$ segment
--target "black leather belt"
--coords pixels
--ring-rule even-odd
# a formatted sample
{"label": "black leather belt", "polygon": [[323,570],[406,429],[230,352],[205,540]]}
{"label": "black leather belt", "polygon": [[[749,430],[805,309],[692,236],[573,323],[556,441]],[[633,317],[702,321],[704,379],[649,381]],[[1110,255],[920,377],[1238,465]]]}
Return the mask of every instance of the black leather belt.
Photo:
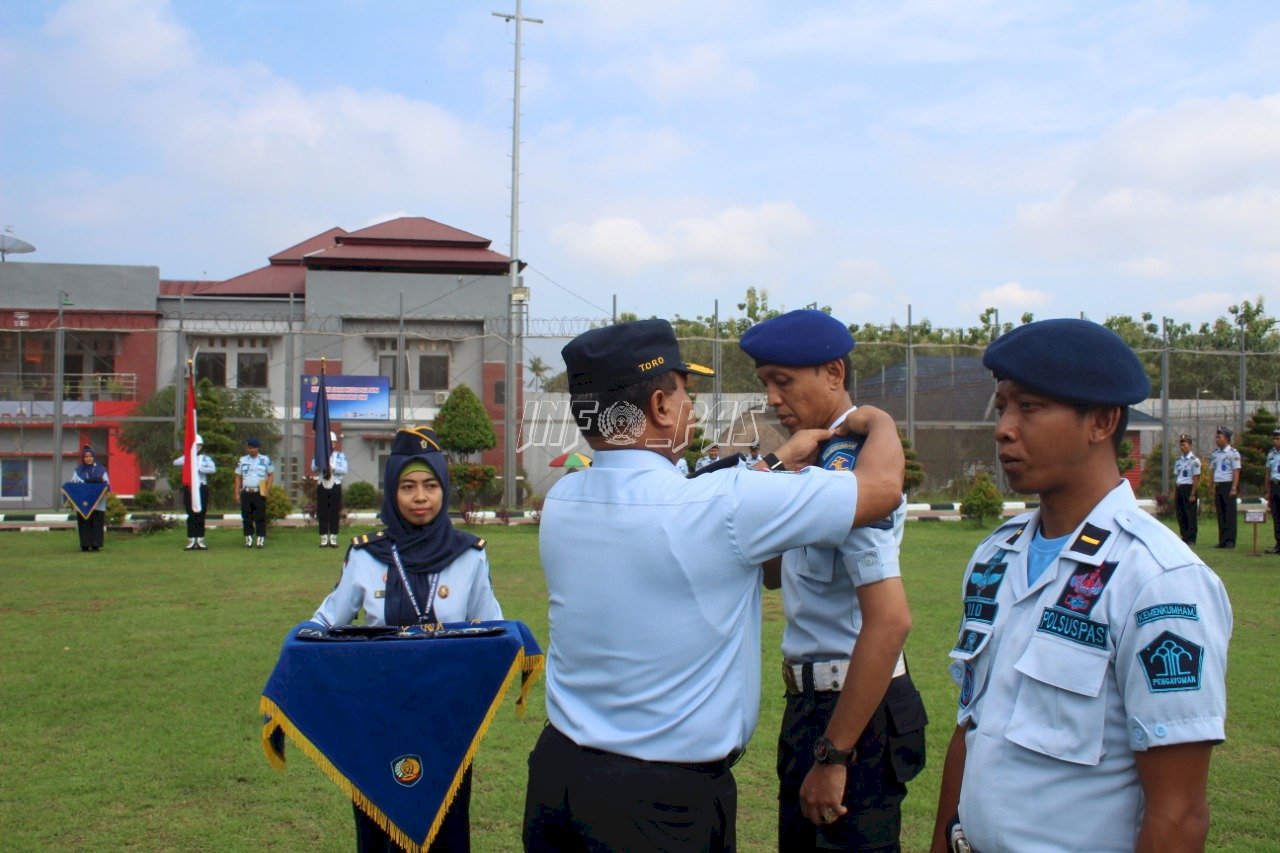
{"label": "black leather belt", "polygon": [[663,761],[650,761],[578,744],[548,723],[547,728],[566,743],[583,752],[614,758],[644,766],[669,767],[689,770],[710,775],[719,775],[731,769],[745,753],[745,748],[737,748],[721,759],[706,762],[690,763]]}

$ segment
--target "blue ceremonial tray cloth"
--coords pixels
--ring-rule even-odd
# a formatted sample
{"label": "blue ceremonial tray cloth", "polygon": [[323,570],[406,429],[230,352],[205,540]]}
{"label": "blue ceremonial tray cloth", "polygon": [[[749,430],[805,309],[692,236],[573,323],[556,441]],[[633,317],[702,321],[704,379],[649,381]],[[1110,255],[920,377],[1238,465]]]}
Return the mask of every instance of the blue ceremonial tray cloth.
{"label": "blue ceremonial tray cloth", "polygon": [[521,713],[534,677],[542,671],[544,659],[537,641],[523,622],[504,621],[446,624],[436,630],[338,626],[328,631],[311,621],[291,629],[259,701],[263,717],[262,743],[268,759],[276,769],[284,769],[284,737],[302,749],[352,800],[408,851],[426,850],[433,839],[472,759],[510,685],[519,676],[523,682],[517,706]]}

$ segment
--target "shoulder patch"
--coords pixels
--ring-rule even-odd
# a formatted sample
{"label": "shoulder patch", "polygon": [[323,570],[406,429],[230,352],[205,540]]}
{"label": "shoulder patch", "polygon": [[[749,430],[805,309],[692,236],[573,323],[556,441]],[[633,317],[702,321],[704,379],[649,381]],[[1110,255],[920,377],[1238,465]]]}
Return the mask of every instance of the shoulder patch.
{"label": "shoulder patch", "polygon": [[1150,691],[1154,693],[1199,690],[1201,686],[1201,675],[1203,655],[1203,647],[1168,631],[1164,631],[1137,654],[1146,676]]}
{"label": "shoulder patch", "polygon": [[1086,522],[1081,532],[1068,550],[1088,556],[1095,556],[1105,542],[1111,535],[1111,531],[1103,529]]}
{"label": "shoulder patch", "polygon": [[350,547],[357,548],[365,546],[384,537],[385,535],[385,529],[369,534],[363,534],[353,537]]}
{"label": "shoulder patch", "polygon": [[485,539],[481,538],[476,541],[471,547],[478,550],[483,550],[487,543]]}

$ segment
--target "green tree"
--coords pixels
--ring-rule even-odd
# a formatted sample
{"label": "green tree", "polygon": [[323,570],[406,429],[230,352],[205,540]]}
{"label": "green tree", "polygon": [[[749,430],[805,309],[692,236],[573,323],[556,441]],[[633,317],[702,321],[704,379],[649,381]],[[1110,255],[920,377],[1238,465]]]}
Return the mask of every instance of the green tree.
{"label": "green tree", "polygon": [[[205,443],[205,453],[213,457],[219,470],[210,477],[210,506],[233,506],[234,466],[248,437],[253,434],[261,439],[264,453],[273,454],[281,436],[271,405],[257,393],[215,387],[205,378],[197,384],[196,403],[200,433]],[[181,489],[181,470],[172,465],[173,460],[183,454],[181,437],[175,434],[174,422],[170,421],[130,422],[121,432],[121,445],[136,456],[143,469],[157,476],[164,475],[172,488]],[[133,410],[132,415],[170,418],[174,416],[175,386],[171,384],[160,388]]]}
{"label": "green tree", "polygon": [[1131,470],[1137,465],[1137,461],[1133,456],[1133,444],[1130,439],[1124,438],[1120,443],[1117,454],[1117,463],[1120,473],[1123,474]]}
{"label": "green tree", "polygon": [[[1143,496],[1157,496],[1164,495],[1162,491],[1162,470],[1164,463],[1164,444],[1156,443],[1145,458],[1138,491]],[[1171,479],[1170,484],[1170,495],[1165,495],[1170,501],[1174,485]]]}
{"label": "green tree", "polygon": [[1241,480],[1257,488],[1264,494],[1269,475],[1266,463],[1267,452],[1273,448],[1272,433],[1277,427],[1277,417],[1265,407],[1260,407],[1249,420],[1245,434],[1241,438],[1238,447],[1242,457]]}
{"label": "green tree", "polygon": [[528,386],[535,391],[544,389],[547,380],[547,376],[551,369],[549,365],[538,356],[534,356],[528,363],[527,368],[530,375]]}
{"label": "green tree", "polygon": [[442,447],[452,462],[467,462],[472,455],[495,447],[497,440],[491,417],[473,390],[465,384],[459,384],[450,392],[435,421],[434,428]]}

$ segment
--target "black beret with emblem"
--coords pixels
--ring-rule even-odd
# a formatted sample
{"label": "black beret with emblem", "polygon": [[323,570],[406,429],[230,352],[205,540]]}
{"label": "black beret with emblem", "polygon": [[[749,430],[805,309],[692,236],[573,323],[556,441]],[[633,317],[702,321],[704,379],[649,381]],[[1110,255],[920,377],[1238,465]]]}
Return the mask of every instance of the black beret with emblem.
{"label": "black beret with emblem", "polygon": [[997,380],[1011,380],[1028,389],[1067,402],[1090,405],[1123,406],[1139,403],[1150,395],[1150,382],[1138,357],[1118,335],[1101,325],[1085,320],[1067,318],[1038,321],[1021,326],[1000,337],[988,347],[983,357],[983,365],[992,371]]}
{"label": "black beret with emblem", "polygon": [[570,393],[592,393],[615,390],[656,377],[672,370],[708,376],[714,375],[714,371],[704,366],[685,362],[681,356],[677,339],[670,322],[660,319],[650,319],[616,324],[588,331],[574,338],[562,350]]}

